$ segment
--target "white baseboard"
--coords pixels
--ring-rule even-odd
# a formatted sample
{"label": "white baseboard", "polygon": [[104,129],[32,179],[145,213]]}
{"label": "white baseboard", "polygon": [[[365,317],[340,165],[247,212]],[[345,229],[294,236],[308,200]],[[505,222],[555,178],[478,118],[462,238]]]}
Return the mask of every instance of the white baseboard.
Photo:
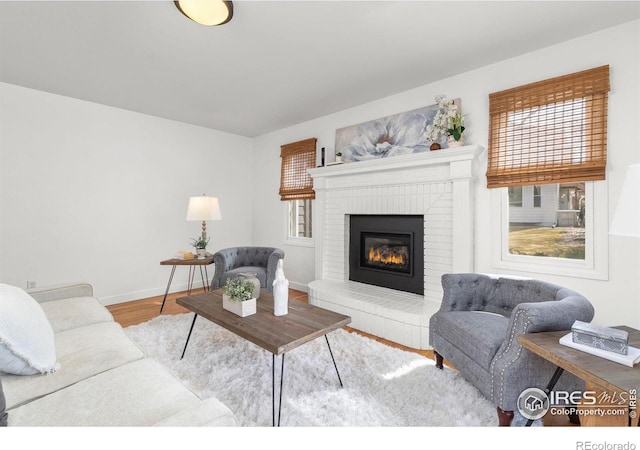
{"label": "white baseboard", "polygon": [[[106,306],[153,297],[159,296],[163,296],[166,290],[166,286],[162,287],[154,288],[125,293],[103,297],[99,297],[100,303]],[[180,283],[172,284],[169,294],[177,292],[188,291],[188,283]],[[202,287],[194,283],[194,289],[200,288]]]}
{"label": "white baseboard", "polygon": [[289,288],[291,289],[308,293],[308,285],[303,283],[299,283],[291,281],[289,281]]}

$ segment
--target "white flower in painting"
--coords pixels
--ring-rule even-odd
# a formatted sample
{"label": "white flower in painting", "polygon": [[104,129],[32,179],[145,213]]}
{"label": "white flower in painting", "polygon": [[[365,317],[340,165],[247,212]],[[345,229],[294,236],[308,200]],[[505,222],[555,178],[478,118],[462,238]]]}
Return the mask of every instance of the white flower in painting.
{"label": "white flower in painting", "polygon": [[343,153],[348,161],[355,161],[402,155],[424,150],[429,147],[425,139],[425,131],[426,119],[423,114],[409,113],[362,124],[358,130],[357,135],[344,149]]}

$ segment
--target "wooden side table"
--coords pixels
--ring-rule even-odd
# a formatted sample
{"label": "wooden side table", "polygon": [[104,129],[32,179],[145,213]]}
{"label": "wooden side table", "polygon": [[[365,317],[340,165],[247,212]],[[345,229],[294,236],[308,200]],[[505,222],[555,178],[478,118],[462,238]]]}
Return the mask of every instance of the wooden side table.
{"label": "wooden side table", "polygon": [[[567,334],[571,330],[535,333],[522,335],[518,338],[522,346],[552,363],[558,367],[553,379],[549,383],[548,389],[552,390],[563,369],[585,381],[587,391],[593,391],[599,401],[604,400],[612,402],[620,401],[620,407],[627,408],[626,415],[615,415],[579,414],[581,426],[623,426],[640,425],[637,418],[640,414],[640,365],[630,367],[560,344],[559,339]],[[629,346],[640,347],[640,331],[626,326],[614,327],[625,330],[629,333]],[[585,404],[579,408],[590,409]]]}
{"label": "wooden side table", "polygon": [[172,269],[170,275],[161,306],[160,313],[162,313],[175,271],[177,266],[189,266],[188,287],[188,295],[190,295],[193,286],[193,282],[196,270],[196,267],[199,267],[203,288],[206,292],[208,289],[209,281],[206,267],[214,262],[213,256],[209,256],[203,259],[193,259],[189,260],[175,259],[176,258],[165,260],[160,262],[160,265],[171,265]]}

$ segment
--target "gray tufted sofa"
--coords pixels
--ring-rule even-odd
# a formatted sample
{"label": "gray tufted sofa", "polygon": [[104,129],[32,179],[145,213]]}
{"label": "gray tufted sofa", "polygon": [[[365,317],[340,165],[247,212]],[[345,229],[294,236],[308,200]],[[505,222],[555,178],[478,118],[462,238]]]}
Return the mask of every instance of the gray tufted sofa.
{"label": "gray tufted sofa", "polygon": [[[444,274],[442,278],[443,298],[440,310],[431,317],[429,329],[430,344],[434,349],[437,367],[442,368],[443,358],[450,363],[471,383],[496,405],[500,425],[509,425],[517,408],[517,399],[525,389],[533,387],[544,389],[555,371],[555,366],[525,349],[519,343],[518,336],[527,333],[562,330],[569,330],[575,320],[590,322],[595,314],[590,302],[577,292],[544,281],[477,274]],[[584,383],[565,371],[556,385],[555,390],[575,391],[584,389]]]}
{"label": "gray tufted sofa", "polygon": [[261,288],[272,291],[277,265],[279,260],[284,258],[284,251],[280,249],[271,247],[233,247],[220,250],[214,254],[215,272],[211,285],[212,289],[217,289],[223,287],[227,279],[235,276],[241,273],[255,273],[261,284]]}

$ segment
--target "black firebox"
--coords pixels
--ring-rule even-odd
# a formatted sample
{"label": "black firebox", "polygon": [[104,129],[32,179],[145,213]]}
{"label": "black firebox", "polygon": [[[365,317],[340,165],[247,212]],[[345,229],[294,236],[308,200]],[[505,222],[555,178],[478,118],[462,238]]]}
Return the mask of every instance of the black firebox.
{"label": "black firebox", "polygon": [[424,218],[420,215],[350,215],[349,220],[350,227],[349,244],[349,279],[355,281],[423,295],[424,291]]}

